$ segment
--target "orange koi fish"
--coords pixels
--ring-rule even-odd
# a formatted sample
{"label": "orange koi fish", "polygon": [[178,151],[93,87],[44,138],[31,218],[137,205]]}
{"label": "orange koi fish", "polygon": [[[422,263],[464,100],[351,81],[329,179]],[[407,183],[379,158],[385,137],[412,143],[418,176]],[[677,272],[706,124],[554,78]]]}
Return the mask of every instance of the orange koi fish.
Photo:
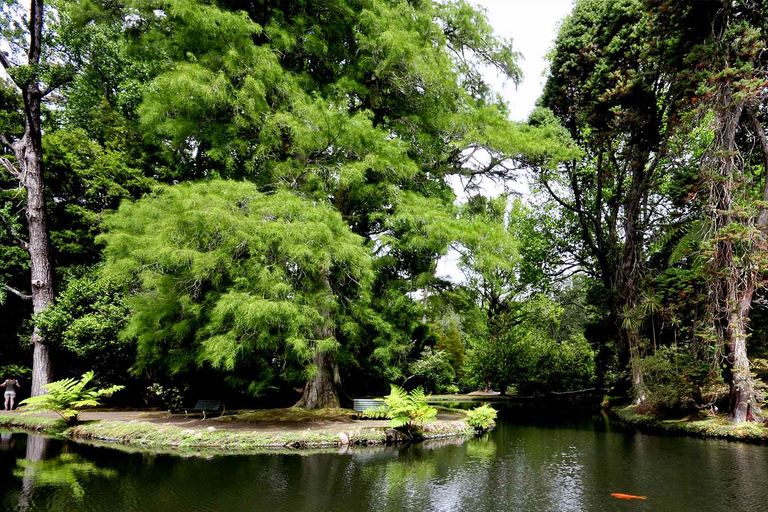
{"label": "orange koi fish", "polygon": [[647,496],[640,496],[628,494],[618,493],[611,493],[611,497],[612,496],[619,499],[628,500],[647,500]]}

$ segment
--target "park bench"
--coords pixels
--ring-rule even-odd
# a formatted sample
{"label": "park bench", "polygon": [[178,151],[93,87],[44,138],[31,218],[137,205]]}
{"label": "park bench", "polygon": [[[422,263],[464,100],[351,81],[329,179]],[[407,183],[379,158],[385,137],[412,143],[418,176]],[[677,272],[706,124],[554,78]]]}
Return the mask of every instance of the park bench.
{"label": "park bench", "polygon": [[185,409],[185,417],[188,418],[190,413],[198,413],[202,412],[204,421],[206,418],[206,412],[217,412],[221,410],[221,415],[223,415],[226,410],[223,402],[215,400],[198,400],[194,407],[190,409]]}
{"label": "park bench", "polygon": [[364,412],[369,409],[377,408],[381,407],[385,405],[384,401],[380,399],[362,398],[354,398],[353,401],[353,409],[358,412]]}

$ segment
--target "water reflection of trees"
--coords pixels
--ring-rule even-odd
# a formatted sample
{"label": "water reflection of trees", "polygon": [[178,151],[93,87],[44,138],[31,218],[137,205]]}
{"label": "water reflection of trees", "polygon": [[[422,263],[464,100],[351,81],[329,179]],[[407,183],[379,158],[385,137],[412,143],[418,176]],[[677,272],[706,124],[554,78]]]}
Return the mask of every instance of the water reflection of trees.
{"label": "water reflection of trees", "polygon": [[22,488],[19,498],[19,510],[25,510],[31,507],[33,493],[35,489],[48,486],[68,489],[73,497],[79,500],[83,498],[85,494],[81,481],[90,476],[112,477],[116,475],[116,471],[102,468],[74,453],[60,453],[55,457],[49,458],[50,438],[31,434],[27,436],[26,455],[24,459],[18,459],[14,475],[22,479]]}

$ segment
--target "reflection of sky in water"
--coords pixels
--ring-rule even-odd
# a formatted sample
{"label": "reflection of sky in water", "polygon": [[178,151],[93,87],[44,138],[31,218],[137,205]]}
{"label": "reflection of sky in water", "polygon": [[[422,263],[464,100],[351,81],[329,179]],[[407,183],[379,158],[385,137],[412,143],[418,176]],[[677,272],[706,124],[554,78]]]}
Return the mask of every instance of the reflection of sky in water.
{"label": "reflection of sky in water", "polygon": [[554,510],[566,512],[585,510],[582,502],[583,492],[581,477],[582,466],[579,461],[581,453],[575,447],[571,446],[568,451],[556,456],[557,460],[546,468],[546,474],[542,474],[540,478],[544,479],[553,474],[550,487],[551,502],[555,506]]}
{"label": "reflection of sky in water", "polygon": [[[499,428],[488,436],[461,443],[450,441],[395,448],[350,448],[326,453],[184,458],[167,455],[145,455],[21,435],[0,436],[0,510],[91,512],[220,512],[261,511],[272,512],[331,511],[527,511],[599,511],[768,510],[768,495],[764,489],[768,476],[768,447],[676,437],[649,436],[619,429],[603,420],[539,422],[524,424],[499,423]],[[646,495],[648,502],[626,502],[610,497],[611,492]],[[104,468],[114,468],[114,474],[103,473]]]}

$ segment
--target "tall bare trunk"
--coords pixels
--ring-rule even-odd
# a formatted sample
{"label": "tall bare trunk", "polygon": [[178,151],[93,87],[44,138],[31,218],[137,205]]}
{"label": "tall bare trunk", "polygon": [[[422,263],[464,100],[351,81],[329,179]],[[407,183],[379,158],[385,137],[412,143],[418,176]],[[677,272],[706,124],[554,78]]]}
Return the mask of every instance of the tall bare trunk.
{"label": "tall bare trunk", "polygon": [[[54,297],[53,280],[49,239],[46,220],[45,193],[42,164],[42,146],[41,113],[42,92],[37,80],[31,80],[23,90],[26,119],[25,135],[20,142],[17,160],[23,168],[27,195],[27,208],[26,215],[28,224],[33,310],[36,316],[52,304]],[[42,393],[41,387],[50,382],[52,375],[48,348],[44,343],[36,326],[31,339],[34,348],[31,393],[33,397]],[[30,46],[27,60],[32,67],[40,63],[43,18],[43,0],[32,0],[30,16]]]}
{"label": "tall bare trunk", "polygon": [[[0,156],[0,165],[19,182],[20,187],[25,188],[27,200],[26,213],[29,241],[17,240],[29,253],[31,274],[31,296],[4,286],[21,298],[32,299],[34,315],[40,314],[52,304],[54,299],[53,277],[50,247],[46,218],[45,193],[42,159],[41,105],[43,98],[49,91],[41,91],[40,78],[33,73],[40,65],[42,46],[44,0],[31,0],[28,25],[29,33],[29,46],[27,50],[26,67],[33,72],[18,74],[13,69],[17,67],[4,52],[0,52],[0,64],[21,91],[25,116],[25,131],[22,138],[14,141],[5,134],[0,134],[0,142],[15,155],[15,162]],[[35,325],[31,339],[33,347],[33,371],[31,393],[34,397],[42,393],[42,386],[50,382],[52,374],[48,347],[44,343],[39,330]]]}
{"label": "tall bare trunk", "polygon": [[733,285],[729,294],[729,301],[733,305],[728,322],[729,337],[728,350],[728,365],[730,373],[730,418],[735,422],[752,421],[757,413],[759,406],[746,349],[747,325],[754,288],[754,281],[745,290],[739,290]]}
{"label": "tall bare trunk", "polygon": [[[24,156],[25,160],[24,166],[26,173],[27,209],[26,213],[29,235],[29,246],[33,311],[36,316],[44,311],[54,301],[53,279],[48,232],[47,227],[39,127],[39,99],[36,106],[38,126],[29,131],[37,131],[37,135],[31,135],[29,139],[37,139],[27,143]],[[44,342],[36,325],[31,340],[34,348],[33,359],[33,371],[31,389],[32,397],[42,393],[41,387],[50,382],[52,375],[48,348]]]}

